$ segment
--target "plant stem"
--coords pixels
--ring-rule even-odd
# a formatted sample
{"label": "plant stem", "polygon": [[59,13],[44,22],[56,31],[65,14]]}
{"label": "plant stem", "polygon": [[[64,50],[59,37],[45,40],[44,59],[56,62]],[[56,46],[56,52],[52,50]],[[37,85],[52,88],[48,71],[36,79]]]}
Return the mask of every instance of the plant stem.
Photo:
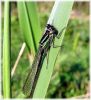
{"label": "plant stem", "polygon": [[27,44],[23,43],[19,53],[14,65],[11,72],[11,76],[12,78],[14,74],[18,64],[21,57],[24,51],[26,45]]}
{"label": "plant stem", "polygon": [[9,32],[10,34],[10,29],[9,31],[10,27],[9,24],[10,18],[9,14],[10,14],[9,8],[10,6],[8,1],[4,3],[4,28],[3,43],[3,97],[6,98],[10,98],[10,39],[9,34],[10,36]]}

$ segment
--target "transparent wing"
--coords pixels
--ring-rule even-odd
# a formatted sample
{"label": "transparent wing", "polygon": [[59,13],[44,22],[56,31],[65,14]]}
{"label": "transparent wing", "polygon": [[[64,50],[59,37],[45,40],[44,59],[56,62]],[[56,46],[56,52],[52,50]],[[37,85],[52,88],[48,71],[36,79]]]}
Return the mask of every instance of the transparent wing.
{"label": "transparent wing", "polygon": [[34,82],[36,74],[38,69],[38,65],[41,59],[40,60],[41,56],[41,51],[39,49],[39,51],[35,57],[35,59],[32,65],[32,70],[29,72],[23,87],[23,93],[28,96],[30,95]]}

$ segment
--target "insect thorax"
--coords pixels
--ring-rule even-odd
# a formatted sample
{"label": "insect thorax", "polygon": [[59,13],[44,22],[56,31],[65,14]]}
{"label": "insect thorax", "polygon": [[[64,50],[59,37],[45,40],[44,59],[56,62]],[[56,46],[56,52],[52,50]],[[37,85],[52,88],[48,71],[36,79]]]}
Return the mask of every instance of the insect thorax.
{"label": "insect thorax", "polygon": [[41,46],[45,45],[48,40],[49,42],[49,38],[56,37],[58,35],[58,31],[57,30],[53,25],[47,24],[45,32],[42,37],[39,43],[40,43]]}
{"label": "insect thorax", "polygon": [[58,35],[58,31],[57,30],[53,25],[47,24],[46,28],[47,26],[46,32],[48,30],[49,31],[49,35],[52,34],[57,36]]}

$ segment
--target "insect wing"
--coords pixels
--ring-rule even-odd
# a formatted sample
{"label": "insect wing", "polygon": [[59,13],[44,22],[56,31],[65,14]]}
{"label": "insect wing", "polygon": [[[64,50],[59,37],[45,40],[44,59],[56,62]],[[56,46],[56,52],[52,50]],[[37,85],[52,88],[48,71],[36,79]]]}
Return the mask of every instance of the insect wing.
{"label": "insect wing", "polygon": [[39,51],[35,57],[35,59],[32,65],[32,69],[29,73],[25,82],[25,83],[23,87],[23,93],[28,96],[30,95],[34,82],[34,81],[38,67],[38,66],[41,56],[40,49]]}

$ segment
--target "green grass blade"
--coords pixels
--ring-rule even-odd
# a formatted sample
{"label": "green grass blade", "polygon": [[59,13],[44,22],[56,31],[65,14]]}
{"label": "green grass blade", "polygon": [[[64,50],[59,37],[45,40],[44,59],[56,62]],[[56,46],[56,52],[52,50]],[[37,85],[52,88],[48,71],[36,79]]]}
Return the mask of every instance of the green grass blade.
{"label": "green grass blade", "polygon": [[34,42],[31,29],[30,27],[32,27],[30,25],[29,16],[27,12],[27,8],[26,7],[25,2],[18,2],[18,10],[19,20],[22,32],[23,32],[24,38],[27,46],[30,52],[30,48],[33,53],[34,55],[36,51],[36,49],[34,43]]}
{"label": "green grass blade", "polygon": [[76,47],[77,48],[80,36],[80,33],[76,33],[75,38],[74,36],[73,46],[73,50],[76,51]]}
{"label": "green grass blade", "polygon": [[10,28],[9,24],[9,20],[10,22],[9,17],[9,13],[10,15],[9,8],[9,2],[5,2],[4,5],[4,27],[3,42],[3,97],[6,98],[10,98],[10,40],[9,36],[10,35],[9,32],[10,34],[9,26]]}
{"label": "green grass blade", "polygon": [[[50,52],[48,66],[48,70],[46,67],[47,63],[45,58],[45,60],[43,64],[42,68],[38,81],[37,85],[34,92],[33,98],[44,98],[46,94],[48,87],[51,77],[53,70],[54,65],[56,58],[57,55],[60,48],[55,48],[57,49],[51,48]],[[60,30],[66,26],[67,26],[67,25],[69,18],[73,3],[73,1],[70,2],[56,1],[55,5],[50,16],[48,23],[52,23],[52,21],[53,21],[53,25],[56,27],[59,32],[60,32]],[[56,45],[61,45],[62,43],[63,38],[64,36],[64,32],[61,37],[57,42],[56,40]],[[54,19],[54,22],[53,20]]]}
{"label": "green grass blade", "polygon": [[[2,42],[2,34],[0,29],[0,54],[1,56],[1,52]],[[0,89],[1,91],[1,60],[2,60],[0,55]],[[1,20],[1,15],[0,17],[0,27],[2,30],[2,24],[1,26],[2,21]],[[1,98],[2,98],[1,94],[2,96],[1,92],[0,90],[0,99]],[[1,2],[0,5],[2,8]],[[0,11],[1,13],[1,9],[0,7]]]}
{"label": "green grass blade", "polygon": [[39,21],[37,11],[37,6],[35,2],[26,2],[26,5],[29,16],[30,23],[32,32],[34,38],[34,42],[37,49],[38,48],[39,42],[41,35],[41,30]]}

